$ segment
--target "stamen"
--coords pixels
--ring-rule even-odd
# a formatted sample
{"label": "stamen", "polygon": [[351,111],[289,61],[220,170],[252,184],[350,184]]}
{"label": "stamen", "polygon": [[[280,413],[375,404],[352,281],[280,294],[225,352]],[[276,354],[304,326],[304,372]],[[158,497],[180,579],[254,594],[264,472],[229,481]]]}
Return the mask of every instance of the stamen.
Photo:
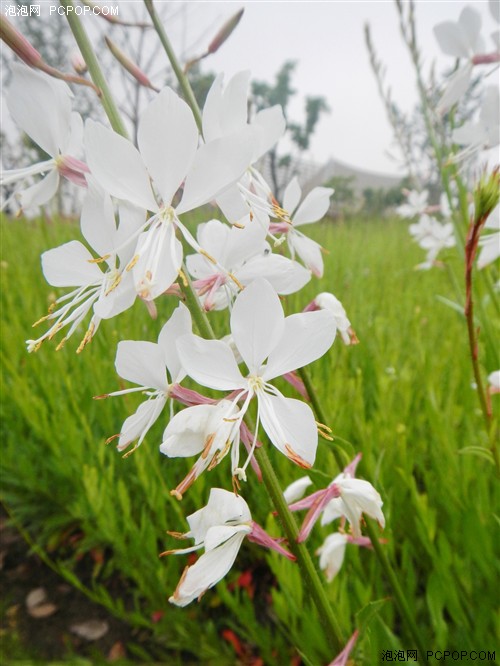
{"label": "stamen", "polygon": [[107,445],[113,441],[121,436],[121,433],[118,433],[111,436],[105,440],[105,445]]}
{"label": "stamen", "polygon": [[77,354],[80,354],[82,352],[86,345],[90,343],[92,339],[95,329],[95,323],[91,322],[88,329],[85,334],[79,346],[76,351]]}
{"label": "stamen", "polygon": [[311,464],[307,462],[296,453],[291,447],[288,443],[285,443],[285,449],[289,458],[295,463],[299,466],[304,469],[311,469]]}
{"label": "stamen", "polygon": [[108,254],[102,256],[94,259],[90,259],[86,261],[88,261],[88,263],[94,264],[98,264],[103,262],[110,258],[112,256],[109,252]]}
{"label": "stamen", "polygon": [[178,274],[183,284],[183,286],[187,288],[189,285],[188,286],[188,281],[185,274],[182,270],[179,270]]}
{"label": "stamen", "polygon": [[125,269],[128,272],[130,272],[137,263],[139,261],[140,255],[135,255],[132,259],[128,264]]}
{"label": "stamen", "polygon": [[201,248],[197,251],[201,254],[207,258],[211,263],[216,264],[218,263],[216,259],[213,257],[206,251],[202,248]]}
{"label": "stamen", "polygon": [[67,337],[65,337],[59,342],[60,343],[56,346],[55,351],[60,351],[63,347],[66,341],[67,341]]}
{"label": "stamen", "polygon": [[212,433],[207,437],[205,442],[205,446],[201,454],[201,458],[204,459],[207,457],[215,438],[215,433]]}
{"label": "stamen", "polygon": [[183,497],[182,494],[177,490],[175,489],[170,491],[170,495],[174,497],[178,500],[181,501]]}

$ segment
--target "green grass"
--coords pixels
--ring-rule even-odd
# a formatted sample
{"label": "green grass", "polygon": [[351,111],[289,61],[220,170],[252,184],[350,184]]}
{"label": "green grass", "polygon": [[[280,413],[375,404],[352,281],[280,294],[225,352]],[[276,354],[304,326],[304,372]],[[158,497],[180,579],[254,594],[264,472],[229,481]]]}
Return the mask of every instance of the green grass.
{"label": "green grass", "polygon": [[[95,402],[91,396],[120,388],[113,364],[119,339],[154,340],[175,305],[171,297],[159,303],[159,319],[152,321],[140,303],[119,318],[102,324],[93,342],[77,357],[78,334],[56,353],[57,340],[45,344],[37,354],[26,354],[24,340],[32,336],[31,323],[43,315],[52,296],[40,270],[39,252],[78,236],[74,225],[5,221],[2,228],[2,432],[4,444],[1,466],[2,497],[12,516],[63,575],[134,626],[151,630],[155,644],[151,658],[167,658],[173,664],[195,658],[203,663],[234,664],[234,648],[221,638],[223,629],[232,629],[265,664],[286,664],[297,650],[308,664],[320,665],[333,659],[313,611],[309,609],[296,565],[249,544],[244,545],[229,576],[197,604],[178,610],[167,603],[185,563],[184,557],[159,559],[157,554],[172,545],[166,530],[185,530],[184,516],[205,504],[211,484],[230,487],[228,459],[196,482],[181,504],[168,495],[194,461],[168,460],[157,452],[166,420],[157,424],[138,451],[125,460],[103,441],[118,430],[141,398],[133,395]],[[357,475],[374,483],[384,499],[386,549],[397,570],[427,649],[494,650],[498,626],[495,582],[498,578],[498,489],[475,393],[463,317],[435,297],[452,293],[446,270],[416,271],[412,268],[421,260],[420,250],[412,245],[403,222],[355,222],[318,225],[312,232],[329,249],[324,278],[286,301],[287,312],[300,311],[318,291],[331,291],[343,302],[361,344],[346,348],[338,338],[329,354],[311,367],[311,375],[327,411],[336,442],[321,441],[316,464],[318,487],[337,473],[331,447],[339,446],[346,461],[357,451],[364,453]],[[349,547],[342,571],[326,588],[346,636],[358,625],[362,631],[354,655],[358,664],[378,664],[382,649],[415,649],[391,598],[391,591],[373,552]],[[277,534],[278,528],[263,488],[252,478],[242,491],[256,520]],[[284,487],[302,474],[287,459],[270,451]],[[103,554],[102,563],[92,566],[84,581],[75,574],[96,550]],[[487,373],[500,367],[491,343],[480,357]],[[251,570],[256,589],[253,599],[237,583],[240,573]],[[317,527],[310,541],[314,552],[329,530]],[[461,280],[460,262],[452,252],[447,259]],[[489,333],[498,335],[498,325],[488,320]],[[160,622],[152,622],[152,612],[164,611]]]}

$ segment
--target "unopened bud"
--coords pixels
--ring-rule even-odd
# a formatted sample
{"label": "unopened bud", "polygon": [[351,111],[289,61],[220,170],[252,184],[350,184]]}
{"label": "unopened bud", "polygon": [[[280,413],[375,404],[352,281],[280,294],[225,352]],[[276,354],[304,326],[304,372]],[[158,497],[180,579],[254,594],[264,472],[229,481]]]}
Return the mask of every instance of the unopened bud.
{"label": "unopened bud", "polygon": [[488,175],[483,173],[475,189],[474,194],[475,218],[476,222],[480,221],[485,222],[488,217],[498,204],[500,200],[500,175],[499,168],[497,167]]}
{"label": "unopened bud", "polygon": [[0,37],[15,54],[28,65],[34,67],[38,67],[42,60],[41,55],[19,31],[10,23],[6,17],[0,15]]}
{"label": "unopened bud", "polygon": [[244,12],[244,8],[242,8],[224,24],[217,34],[211,42],[208,48],[207,53],[212,54],[216,52],[229,37],[237,26]]}
{"label": "unopened bud", "polygon": [[86,74],[87,70],[87,66],[83,58],[79,52],[75,51],[71,56],[71,63],[74,70],[77,74],[82,75]]}
{"label": "unopened bud", "polygon": [[141,85],[157,91],[144,72],[106,35],[105,40],[107,45],[113,55],[118,61]]}

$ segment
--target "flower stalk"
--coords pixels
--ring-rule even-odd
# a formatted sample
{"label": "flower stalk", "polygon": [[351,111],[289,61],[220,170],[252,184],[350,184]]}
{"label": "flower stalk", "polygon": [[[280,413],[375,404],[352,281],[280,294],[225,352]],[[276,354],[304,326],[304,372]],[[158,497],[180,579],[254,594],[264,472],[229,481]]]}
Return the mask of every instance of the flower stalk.
{"label": "flower stalk", "polygon": [[93,81],[99,90],[99,96],[105,112],[114,131],[124,137],[128,137],[128,133],[119,112],[95,54],[91,43],[79,17],[73,9],[73,4],[72,0],[60,0],[60,4],[66,9],[66,18],[83,57],[88,67],[88,70]]}

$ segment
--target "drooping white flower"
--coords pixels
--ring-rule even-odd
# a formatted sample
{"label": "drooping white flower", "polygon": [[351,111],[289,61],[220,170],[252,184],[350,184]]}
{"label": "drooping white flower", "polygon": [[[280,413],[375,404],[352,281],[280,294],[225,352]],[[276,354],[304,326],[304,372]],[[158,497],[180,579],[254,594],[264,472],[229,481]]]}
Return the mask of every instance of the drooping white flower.
{"label": "drooping white flower", "polygon": [[479,240],[480,251],[477,262],[477,267],[481,269],[494,262],[500,255],[500,205],[497,205],[488,218],[483,228],[491,233],[482,234]]}
{"label": "drooping white flower", "polygon": [[237,283],[245,286],[258,277],[262,277],[268,280],[278,294],[287,295],[300,289],[310,280],[310,273],[298,263],[279,255],[272,254],[266,241],[267,228],[249,216],[240,222],[244,228],[231,227],[217,220],[212,220],[198,226],[197,241],[225,270],[221,270],[204,256],[199,254],[188,256],[186,262],[188,270],[195,280],[194,285],[198,291],[206,310],[214,309],[218,310],[227,307],[232,301],[238,290]]}
{"label": "drooping white flower", "polygon": [[[187,374],[200,384],[221,391],[235,391],[231,413],[224,417],[240,423],[253,396],[257,398],[257,423],[254,446],[257,440],[257,429],[260,422],[274,445],[291,460],[306,468],[313,464],[318,440],[317,427],[311,408],[301,401],[285,397],[270,383],[272,379],[308,364],[322,356],[332,344],[335,336],[335,328],[332,314],[326,310],[292,315],[285,318],[279,298],[269,283],[263,279],[257,279],[236,297],[231,316],[231,331],[233,340],[248,369],[248,375],[242,375],[230,346],[221,341],[208,341],[193,335],[184,336],[177,343],[178,352]],[[251,456],[240,469],[237,430],[232,443],[232,473],[243,479]],[[237,406],[240,399],[244,405]],[[204,455],[211,455],[208,449]]]}
{"label": "drooping white flower", "polygon": [[[93,313],[87,332],[77,351],[82,350],[95,334],[102,319],[109,319],[127,310],[134,302],[136,295],[131,275],[125,269],[130,259],[133,248],[125,242],[144,222],[144,214],[142,210],[123,202],[119,208],[119,223],[117,227],[111,200],[90,177],[89,186],[82,209],[81,224],[82,233],[90,246],[100,255],[105,249],[110,251],[105,261],[98,265],[89,250],[80,241],[71,241],[43,253],[41,258],[43,273],[48,283],[55,287],[75,287],[72,291],[58,298],[51,307],[49,314],[36,322],[53,321],[52,325],[39,339],[27,341],[29,351],[36,351],[45,340],[52,339],[63,327],[70,326],[57,349],[72,335],[91,309]],[[104,264],[106,271],[99,268]]]}
{"label": "drooping white flower", "polygon": [[[183,256],[182,245],[175,235],[178,228],[188,243],[198,252],[202,249],[178,217],[212,200],[240,177],[245,169],[252,150],[251,135],[248,131],[236,132],[199,146],[199,134],[191,109],[169,88],[164,88],[145,110],[140,119],[138,133],[139,152],[128,140],[90,120],[86,122],[85,141],[88,162],[92,172],[111,195],[131,202],[153,212],[141,231],[130,267],[133,271],[137,293],[145,300],[152,300],[168,289],[178,276]],[[178,205],[174,207],[173,198],[183,183],[183,195]]]}
{"label": "drooping white flower", "polygon": [[295,481],[286,488],[283,492],[287,504],[291,504],[302,498],[306,490],[312,483],[312,481],[309,476],[303,476]]}
{"label": "drooping white flower", "polygon": [[348,536],[340,531],[327,536],[322,546],[315,552],[320,556],[319,565],[320,569],[324,571],[327,581],[331,582],[341,568],[344,560],[346,546],[348,542]]}
{"label": "drooping white flower", "polygon": [[47,203],[57,192],[61,175],[80,186],[86,187],[86,179],[84,174],[88,172],[87,166],[76,157],[81,153],[83,126],[80,115],[72,110],[72,94],[69,88],[64,82],[23,65],[15,63],[11,66],[13,74],[7,97],[7,104],[13,119],[26,134],[48,155],[49,159],[30,166],[11,170],[2,170],[0,185],[5,186],[21,181],[31,180],[36,176],[44,175],[42,179],[14,193],[22,207],[28,209]]}
{"label": "drooping white flower", "polygon": [[109,439],[119,438],[117,447],[120,452],[138,439],[133,451],[141,444],[147,433],[161,413],[176,384],[180,382],[185,376],[175,345],[176,340],[190,332],[192,328],[191,316],[187,308],[181,302],[160,332],[157,343],[127,340],[119,342],[115,361],[115,365],[118,375],[124,379],[139,385],[138,387],[117,391],[99,396],[98,399],[138,392],[147,394],[147,400],[141,403],[135,413],[127,418],[123,424],[120,433]]}
{"label": "drooping white flower", "polygon": [[295,176],[284,191],[282,210],[277,211],[282,221],[270,225],[270,233],[282,233],[286,235],[292,258],[297,254],[306,266],[316,277],[321,277],[324,270],[321,245],[298,231],[297,227],[313,223],[322,219],[330,207],[330,198],[334,191],[332,188],[316,187],[308,193],[301,203],[302,190]]}
{"label": "drooping white flower", "polygon": [[311,311],[319,309],[327,309],[334,315],[336,328],[340,332],[343,342],[347,345],[356,344],[359,342],[348,318],[341,302],[330,292],[322,292],[316,296],[313,300],[303,311]]}
{"label": "drooping white flower", "polygon": [[191,530],[185,534],[170,533],[178,538],[193,538],[195,543],[192,547],[166,551],[162,555],[191,553],[204,547],[204,552],[194,564],[185,568],[177,587],[169,600],[172,604],[183,607],[202,596],[209,589],[222,579],[230,571],[245,537],[253,542],[276,551],[291,560],[296,559],[280,545],[279,541],[267,535],[263,529],[252,520],[248,505],[241,496],[219,488],[212,488],[207,506],[186,517]]}
{"label": "drooping white flower", "polygon": [[500,369],[489,374],[488,377],[489,389],[490,393],[500,393]]}
{"label": "drooping white flower", "polygon": [[222,579],[230,570],[235,560],[244,538],[252,532],[252,523],[251,514],[247,504],[242,497],[218,488],[212,488],[207,506],[186,517],[191,530],[181,537],[186,538],[193,538],[195,543],[192,547],[165,552],[164,554],[185,554],[204,548],[204,553],[195,564],[185,569],[175,591],[169,600],[172,604],[183,607],[202,596],[209,589]]}
{"label": "drooping white flower", "polygon": [[299,533],[298,541],[304,541],[309,535],[317,519],[321,516],[321,524],[326,525],[338,518],[342,517],[349,520],[354,538],[361,538],[360,524],[363,513],[377,520],[381,526],[385,527],[385,519],[381,508],[383,503],[379,494],[369,482],[357,479],[353,476],[362,454],[358,454],[350,464],[324,489],[317,491],[309,496],[290,505],[289,509],[293,511],[309,509]]}

